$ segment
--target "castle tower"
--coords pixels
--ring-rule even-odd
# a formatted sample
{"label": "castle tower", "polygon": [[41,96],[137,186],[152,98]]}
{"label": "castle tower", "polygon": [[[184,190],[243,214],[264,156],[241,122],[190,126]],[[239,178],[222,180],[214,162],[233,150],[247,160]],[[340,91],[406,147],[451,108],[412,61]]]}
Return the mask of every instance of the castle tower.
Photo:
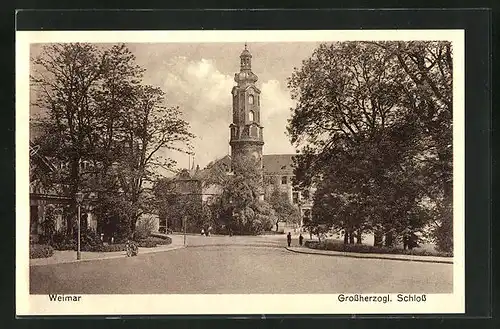
{"label": "castle tower", "polygon": [[240,72],[236,73],[234,79],[237,85],[232,88],[233,106],[233,111],[232,122],[230,125],[230,136],[231,156],[233,161],[243,156],[252,156],[256,159],[260,170],[262,170],[262,148],[264,144],[263,137],[263,128],[260,123],[261,116],[260,113],[260,90],[254,85],[259,78],[252,72],[251,65],[252,56],[246,46],[240,56]]}

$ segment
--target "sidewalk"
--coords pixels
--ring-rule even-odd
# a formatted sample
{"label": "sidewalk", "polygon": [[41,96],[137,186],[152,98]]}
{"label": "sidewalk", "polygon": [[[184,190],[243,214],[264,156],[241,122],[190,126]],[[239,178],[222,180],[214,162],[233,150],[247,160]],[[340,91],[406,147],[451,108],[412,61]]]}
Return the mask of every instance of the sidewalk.
{"label": "sidewalk", "polygon": [[[56,264],[80,262],[118,258],[126,258],[126,251],[110,252],[81,252],[81,260],[76,260],[76,251],[59,251],[55,250],[53,256],[49,258],[30,259],[30,266],[39,266]],[[139,255],[159,252],[164,252],[179,249],[184,247],[183,242],[183,236],[169,235],[172,240],[172,243],[168,245],[160,245],[156,247],[150,248],[139,247]]]}
{"label": "sidewalk", "polygon": [[425,256],[410,255],[390,254],[359,253],[349,252],[342,252],[325,250],[321,250],[304,247],[285,247],[288,251],[305,254],[322,255],[328,256],[347,257],[356,258],[379,259],[395,260],[402,261],[421,262],[436,263],[453,264],[453,258],[449,257]]}

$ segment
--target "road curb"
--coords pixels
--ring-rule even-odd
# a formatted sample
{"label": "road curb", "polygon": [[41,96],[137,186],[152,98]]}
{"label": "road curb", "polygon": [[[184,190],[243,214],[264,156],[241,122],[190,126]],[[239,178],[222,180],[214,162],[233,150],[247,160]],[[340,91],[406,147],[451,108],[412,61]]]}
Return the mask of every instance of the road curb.
{"label": "road curb", "polygon": [[453,264],[453,261],[443,260],[418,259],[411,259],[399,258],[388,256],[374,256],[369,254],[363,255],[352,253],[347,254],[347,253],[338,253],[312,252],[299,250],[295,250],[285,246],[285,249],[291,252],[303,254],[318,255],[326,256],[343,257],[355,258],[376,259],[391,260],[411,262],[437,263],[448,264]]}
{"label": "road curb", "polygon": [[[99,261],[113,259],[123,258],[127,258],[125,253],[118,255],[111,255],[106,257],[96,258],[87,259],[75,260],[77,259],[61,262],[50,263],[42,264],[31,264],[28,266],[33,267],[44,266],[57,265],[64,264],[79,263],[93,261]],[[155,253],[163,252],[167,252],[180,249],[187,247],[183,245],[179,246],[176,246],[169,249],[157,250],[150,250],[146,252],[139,253],[138,256],[140,256]]]}

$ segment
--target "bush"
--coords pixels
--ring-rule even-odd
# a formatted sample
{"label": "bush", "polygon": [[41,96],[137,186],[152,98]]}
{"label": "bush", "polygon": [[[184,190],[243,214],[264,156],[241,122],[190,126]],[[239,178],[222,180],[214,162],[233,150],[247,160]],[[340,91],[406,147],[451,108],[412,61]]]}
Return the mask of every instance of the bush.
{"label": "bush", "polygon": [[157,246],[157,243],[154,241],[153,241],[146,239],[147,240],[142,240],[137,242],[138,247],[148,248],[152,248]]}
{"label": "bush", "polygon": [[[101,242],[97,235],[89,231],[84,235],[82,232],[81,247],[81,251],[102,252],[111,252],[126,251],[126,243],[121,243],[105,245]],[[158,245],[167,245],[172,243],[171,238],[165,235],[157,233],[142,240],[136,241],[138,247],[149,248],[155,247]],[[59,250],[76,250],[77,246],[77,242],[73,239],[66,239],[64,240],[58,239],[58,243],[54,243],[54,249]]]}
{"label": "bush", "polygon": [[[81,246],[80,247],[81,251],[93,251],[97,248],[103,244],[100,237],[95,231],[91,230],[83,230],[81,233],[80,242]],[[77,238],[77,232],[74,237],[75,241]]]}
{"label": "bush", "polygon": [[30,259],[43,258],[48,258],[52,256],[54,252],[54,249],[49,245],[43,245],[35,244],[30,246]]}
{"label": "bush", "polygon": [[124,244],[119,244],[101,245],[97,246],[91,251],[98,252],[111,252],[126,251],[126,244],[122,243]]}
{"label": "bush", "polygon": [[[71,238],[62,232],[58,232],[54,234],[51,245],[54,249],[59,250],[77,250],[77,240],[78,238],[76,231]],[[98,234],[92,230],[87,230],[85,229],[81,231],[80,240],[80,251],[93,251],[97,248],[103,244]]]}
{"label": "bush", "polygon": [[65,232],[61,231],[57,231],[53,236],[51,246],[56,250],[76,250],[77,244],[76,239],[72,239],[72,238],[67,236]]}
{"label": "bush", "polygon": [[305,246],[309,248],[315,249],[345,252],[369,253],[390,254],[403,254],[407,255],[430,256],[449,257],[453,257],[453,253],[447,252],[442,252],[419,249],[406,250],[397,248],[380,247],[376,247],[371,245],[357,244],[345,244],[337,242],[329,241],[328,240],[323,242],[313,241],[306,241]]}
{"label": "bush", "polygon": [[167,245],[171,243],[172,241],[170,237],[166,237],[166,236],[162,238],[158,237],[151,236],[147,238],[139,241],[137,243],[139,247],[148,248],[156,247],[158,245]]}
{"label": "bush", "polygon": [[52,246],[55,250],[61,250],[59,251],[70,250],[76,250],[77,248],[77,243],[75,240],[71,239],[58,243],[53,243]]}

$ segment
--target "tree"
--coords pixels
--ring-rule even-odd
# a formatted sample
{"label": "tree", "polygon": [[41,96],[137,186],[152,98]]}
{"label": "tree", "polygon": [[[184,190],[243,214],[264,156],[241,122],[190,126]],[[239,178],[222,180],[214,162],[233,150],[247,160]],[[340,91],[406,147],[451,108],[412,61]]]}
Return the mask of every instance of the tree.
{"label": "tree", "polygon": [[[153,197],[149,186],[157,178],[159,168],[170,170],[176,165],[171,159],[161,157],[161,149],[169,149],[189,153],[189,141],[193,136],[189,131],[189,125],[182,118],[178,107],[166,105],[165,94],[161,89],[144,84],[142,80],[144,70],[136,64],[134,55],[123,44],[106,47],[78,43],[74,44],[57,44],[46,46],[40,56],[33,60],[34,72],[31,78],[34,88],[34,105],[42,109],[42,115],[34,121],[41,132],[37,142],[40,146],[40,153],[53,159],[59,164],[61,169],[51,177],[54,186],[59,186],[62,194],[74,196],[77,191],[98,191],[100,205],[97,210],[102,222],[112,217],[120,223],[113,227],[129,226],[118,230],[124,234],[133,234],[140,215],[154,210]],[[69,222],[74,217],[75,204],[69,218]],[[68,221],[67,228],[73,228]]]}
{"label": "tree", "polygon": [[269,203],[273,209],[276,215],[276,223],[275,221],[276,230],[278,232],[279,222],[292,223],[296,224],[300,222],[300,213],[298,208],[291,204],[289,199],[287,193],[279,190],[278,186],[273,186],[273,188],[266,199]]}
{"label": "tree", "polygon": [[[408,230],[406,217],[421,207],[424,196],[436,200],[441,191],[448,189],[436,183],[435,177],[451,177],[451,168],[445,164],[448,160],[451,131],[450,101],[451,97],[451,51],[448,43],[393,43],[345,42],[319,46],[300,69],[296,69],[289,81],[292,96],[297,102],[288,125],[288,131],[292,142],[302,150],[296,158],[296,169],[297,185],[304,187],[315,184],[321,187],[316,199],[325,201],[316,206],[317,216],[336,213],[335,208],[342,209],[336,220],[330,215],[330,223],[332,227],[340,223],[346,233],[344,241],[351,242],[352,228],[358,226],[360,230],[372,230],[376,236],[375,243],[380,244],[380,233],[385,234],[385,245],[390,246]],[[439,161],[437,141],[446,146],[441,149],[444,161]],[[352,195],[348,203],[341,203],[338,198],[343,195]]]}
{"label": "tree", "polygon": [[183,180],[190,177],[188,171],[182,171],[178,176],[170,178],[163,178],[157,181],[154,187],[154,193],[156,200],[157,209],[161,220],[165,220],[168,227],[175,230],[183,230],[186,223],[186,230],[190,232],[197,232],[206,225],[204,221],[207,215],[202,203],[200,191],[198,191],[185,184],[193,183],[197,185],[197,181],[189,180]]}
{"label": "tree", "polygon": [[265,201],[261,200],[262,190],[262,170],[260,169],[256,160],[252,155],[247,157],[239,157],[232,161],[233,172],[230,175],[220,162],[207,167],[204,177],[205,186],[219,186],[222,193],[211,203],[217,208],[216,212],[219,226],[223,226],[239,234],[259,234],[267,230],[271,229],[275,221],[275,213],[271,206]]}
{"label": "tree", "polygon": [[[93,102],[91,98],[92,91],[96,86],[104,71],[104,54],[94,46],[87,44],[80,44],[56,44],[44,47],[44,53],[33,61],[34,69],[31,78],[35,93],[35,100],[32,105],[38,107],[44,111],[44,116],[38,119],[37,125],[43,130],[43,134],[36,143],[41,146],[39,152],[54,159],[59,163],[68,164],[69,171],[55,177],[59,179],[58,184],[64,194],[73,196],[81,187],[80,162],[82,158],[86,156],[88,150],[85,144],[87,132],[91,131],[94,123],[92,112],[92,106]],[[67,228],[70,234],[73,226],[70,221],[73,216],[68,216]],[[76,204],[72,203],[72,213],[75,214]]]}
{"label": "tree", "polygon": [[166,158],[158,151],[167,149],[182,152],[187,152],[181,147],[189,144],[190,139],[195,136],[189,132],[189,124],[181,118],[181,113],[178,107],[164,107],[164,91],[147,85],[138,87],[135,109],[124,118],[125,135],[122,141],[128,145],[127,150],[123,155],[124,161],[120,161],[117,170],[120,186],[124,193],[126,198],[130,200],[134,212],[131,216],[131,228],[134,229],[138,219],[142,214],[152,211],[153,195],[144,189],[144,183],[148,182],[150,186],[160,177],[157,168],[172,170],[175,163],[172,159]]}

